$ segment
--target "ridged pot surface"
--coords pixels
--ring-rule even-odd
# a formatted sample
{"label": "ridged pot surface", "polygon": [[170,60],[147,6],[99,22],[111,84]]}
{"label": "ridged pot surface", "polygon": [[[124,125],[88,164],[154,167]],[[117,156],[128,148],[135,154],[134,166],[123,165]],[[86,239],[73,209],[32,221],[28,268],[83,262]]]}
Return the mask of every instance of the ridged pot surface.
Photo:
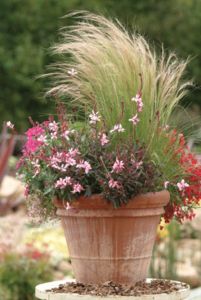
{"label": "ridged pot surface", "polygon": [[119,283],[133,284],[138,281],[146,278],[154,244],[156,235],[156,230],[160,220],[160,216],[164,211],[163,207],[169,202],[169,194],[166,190],[161,192],[151,193],[140,195],[130,200],[128,204],[116,209],[111,204],[106,202],[101,195],[96,195],[89,197],[80,197],[73,205],[71,209],[64,209],[61,201],[56,201],[57,211],[57,215],[60,216],[68,247],[76,280],[83,283],[103,283],[110,280]]}

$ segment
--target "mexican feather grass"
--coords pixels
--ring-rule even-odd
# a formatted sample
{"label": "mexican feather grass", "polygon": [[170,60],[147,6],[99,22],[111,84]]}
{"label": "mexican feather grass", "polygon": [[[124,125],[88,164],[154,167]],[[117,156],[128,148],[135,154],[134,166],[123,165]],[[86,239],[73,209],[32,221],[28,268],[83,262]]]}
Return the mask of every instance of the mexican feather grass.
{"label": "mexican feather grass", "polygon": [[[53,48],[54,53],[59,54],[63,59],[60,63],[53,65],[53,71],[49,74],[52,78],[52,86],[48,93],[55,94],[59,97],[66,97],[69,105],[84,112],[86,116],[93,110],[98,111],[104,121],[104,125],[108,131],[117,123],[121,123],[125,130],[121,135],[121,139],[126,143],[131,141],[138,140],[145,145],[152,160],[164,166],[163,174],[170,180],[179,171],[172,158],[171,148],[164,156],[164,149],[168,147],[169,142],[163,133],[159,135],[159,131],[169,124],[172,113],[179,102],[185,96],[189,82],[184,82],[183,77],[187,62],[178,60],[174,53],[165,54],[163,48],[159,55],[155,51],[142,36],[136,33],[129,34],[119,21],[111,21],[104,17],[86,12],[70,14],[76,20],[75,24],[67,28],[63,28],[61,32],[62,37],[60,43]],[[136,105],[130,100],[141,90],[144,110],[140,113],[140,121],[134,129],[132,123],[127,121],[136,113]],[[75,69],[75,76],[69,76],[69,69]]]}

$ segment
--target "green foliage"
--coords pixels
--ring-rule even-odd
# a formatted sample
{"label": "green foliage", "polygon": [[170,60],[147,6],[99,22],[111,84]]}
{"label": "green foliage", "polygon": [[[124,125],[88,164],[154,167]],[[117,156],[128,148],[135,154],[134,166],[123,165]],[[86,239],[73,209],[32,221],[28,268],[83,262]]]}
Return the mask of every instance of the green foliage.
{"label": "green foliage", "polygon": [[[45,66],[52,62],[53,58],[49,54],[48,50],[56,41],[59,28],[67,25],[69,21],[59,18],[73,10],[84,9],[91,11],[104,13],[108,16],[113,16],[117,17],[130,28],[135,27],[139,31],[147,36],[150,40],[154,40],[157,45],[162,42],[165,48],[175,50],[181,57],[185,58],[190,55],[193,58],[189,66],[188,77],[193,77],[197,85],[200,85],[201,65],[200,53],[201,43],[200,37],[201,19],[201,1],[197,0],[188,1],[186,0],[163,0],[159,1],[155,0],[126,0],[122,1],[110,0],[87,0],[83,1],[71,0],[47,0],[0,0],[0,75],[0,121],[9,119],[17,124],[18,129],[23,130],[27,123],[27,118],[30,114],[34,119],[42,119],[51,111],[53,106],[51,102],[44,102],[42,95],[47,80],[35,80],[36,76],[45,73]],[[187,102],[194,101],[200,102],[201,90],[195,89],[191,98],[186,99]]]}
{"label": "green foliage", "polygon": [[36,299],[34,296],[35,286],[40,283],[50,281],[53,279],[52,272],[48,264],[48,260],[44,258],[36,259],[31,258],[27,256],[18,254],[7,254],[3,260],[0,265],[0,299],[9,300],[31,300]]}
{"label": "green foliage", "polygon": [[[120,123],[126,129],[121,138],[117,138],[113,143],[115,145],[132,141],[140,141],[146,148],[148,155],[156,164],[160,166],[164,177],[171,181],[175,180],[175,174],[180,175],[183,171],[179,162],[174,156],[175,147],[169,148],[170,142],[165,131],[165,127],[169,123],[172,112],[186,93],[186,87],[189,83],[183,81],[183,74],[186,66],[186,62],[180,62],[174,54],[166,56],[163,52],[158,56],[142,36],[137,34],[128,35],[127,31],[120,24],[112,22],[105,18],[92,14],[74,15],[78,20],[71,29],[64,29],[62,33],[63,39],[54,49],[56,53],[71,58],[69,63],[59,63],[53,66],[53,71],[51,75],[53,79],[53,87],[48,93],[57,93],[58,97],[62,96],[67,98],[72,107],[83,111],[95,109],[99,112],[107,133],[116,124]],[[136,103],[131,99],[138,93],[142,93],[143,109],[138,115],[140,120],[137,126],[133,126],[132,122],[129,122],[130,118],[138,113]],[[70,68],[76,69],[77,74],[73,76],[68,75]],[[82,22],[78,22],[81,16]]]}

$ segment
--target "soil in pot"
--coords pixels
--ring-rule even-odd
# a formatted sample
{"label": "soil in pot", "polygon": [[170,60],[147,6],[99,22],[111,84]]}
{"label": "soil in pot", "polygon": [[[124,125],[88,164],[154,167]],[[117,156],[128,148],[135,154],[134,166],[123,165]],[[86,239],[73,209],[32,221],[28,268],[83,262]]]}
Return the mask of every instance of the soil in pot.
{"label": "soil in pot", "polygon": [[114,295],[119,296],[136,296],[149,295],[166,294],[170,294],[178,291],[182,289],[189,289],[187,284],[174,281],[158,279],[152,280],[143,280],[136,283],[135,285],[117,284],[111,281],[106,282],[102,284],[86,284],[73,282],[69,282],[65,284],[61,284],[56,288],[51,289],[50,291],[56,293],[71,293],[83,295],[104,296],[110,296]]}

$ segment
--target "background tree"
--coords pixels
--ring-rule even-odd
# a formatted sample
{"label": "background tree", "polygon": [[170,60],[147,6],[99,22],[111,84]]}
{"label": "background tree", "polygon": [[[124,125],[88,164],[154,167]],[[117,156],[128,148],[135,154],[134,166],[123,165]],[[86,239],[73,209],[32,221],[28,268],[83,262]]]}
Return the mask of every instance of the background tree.
{"label": "background tree", "polygon": [[44,99],[44,87],[47,86],[47,79],[43,80],[35,80],[37,76],[46,72],[45,67],[56,59],[51,56],[49,49],[58,39],[58,31],[60,27],[65,26],[70,23],[70,20],[59,18],[73,10],[83,9],[104,14],[107,16],[116,17],[125,24],[128,28],[134,28],[145,36],[158,47],[163,43],[165,50],[169,49],[174,50],[180,57],[185,59],[190,55],[192,59],[189,65],[187,76],[194,79],[196,86],[193,90],[190,97],[185,100],[185,104],[194,103],[201,105],[201,91],[199,87],[201,83],[201,55],[200,51],[201,47],[200,31],[201,25],[201,0],[159,0],[126,0],[122,1],[110,0],[47,0],[0,0],[0,7],[0,120],[10,120],[16,123],[19,130],[24,130],[27,125],[27,118],[30,114],[35,119],[41,119],[52,111],[53,103]]}

